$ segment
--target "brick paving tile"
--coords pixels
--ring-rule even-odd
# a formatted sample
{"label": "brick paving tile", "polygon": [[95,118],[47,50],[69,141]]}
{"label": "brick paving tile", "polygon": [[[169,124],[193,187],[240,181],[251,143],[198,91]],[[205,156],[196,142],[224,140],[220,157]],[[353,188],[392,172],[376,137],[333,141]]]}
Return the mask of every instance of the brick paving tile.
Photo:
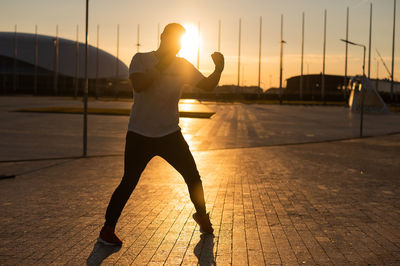
{"label": "brick paving tile", "polygon": [[[397,176],[400,171],[400,134],[391,136],[327,143],[274,147],[266,147],[196,151],[194,155],[203,180],[208,208],[215,231],[214,236],[201,234],[198,226],[191,217],[194,212],[184,181],[176,171],[160,158],[154,158],[149,164],[123,212],[117,227],[117,233],[125,242],[121,248],[107,247],[95,242],[104,220],[104,212],[111,194],[122,177],[122,157],[112,157],[65,160],[57,163],[29,162],[25,166],[20,163],[0,163],[0,169],[31,169],[13,180],[0,180],[0,265],[97,265],[101,263],[107,265],[263,265],[400,265],[400,181]],[[233,127],[243,134],[251,134],[260,125],[254,124],[252,128],[240,123],[209,128],[209,134],[226,135]],[[233,108],[226,116],[238,116],[239,120],[253,117],[251,112],[238,113]]]}

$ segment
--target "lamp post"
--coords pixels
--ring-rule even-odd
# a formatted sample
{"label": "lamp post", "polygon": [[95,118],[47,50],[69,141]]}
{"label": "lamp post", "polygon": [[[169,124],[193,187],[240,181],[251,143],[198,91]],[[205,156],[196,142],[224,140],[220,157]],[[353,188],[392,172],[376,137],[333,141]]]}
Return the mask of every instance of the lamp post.
{"label": "lamp post", "polygon": [[280,48],[280,73],[279,90],[279,100],[281,106],[282,104],[282,85],[283,67],[283,44],[286,44],[286,41],[283,40],[283,15],[281,15],[281,31]]}
{"label": "lamp post", "polygon": [[[360,137],[364,136],[363,135],[363,120],[364,102],[364,96],[365,96],[363,91],[364,91],[363,87],[361,87],[361,98],[360,117]],[[356,46],[363,47],[363,67],[362,65],[363,71],[363,76],[362,78],[364,81],[365,77],[365,62],[366,50],[366,46],[362,44],[355,43],[347,40],[341,39],[339,39],[347,44],[348,44]]]}
{"label": "lamp post", "polygon": [[344,39],[340,39],[341,41],[351,45],[362,47],[363,47],[363,68],[362,66],[363,70],[363,76],[365,76],[365,62],[366,50],[366,46],[362,44],[352,42]]}

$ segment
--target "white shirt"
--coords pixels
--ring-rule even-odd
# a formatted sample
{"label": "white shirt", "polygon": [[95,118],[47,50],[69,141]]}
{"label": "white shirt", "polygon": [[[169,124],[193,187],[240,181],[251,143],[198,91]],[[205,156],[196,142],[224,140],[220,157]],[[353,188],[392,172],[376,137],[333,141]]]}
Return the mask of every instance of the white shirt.
{"label": "white shirt", "polygon": [[[179,130],[179,116],[178,103],[180,98],[183,85],[187,84],[194,86],[204,77],[193,65],[184,58],[176,57],[163,73],[146,89],[138,93],[134,91],[134,103],[131,110],[128,130],[149,137],[161,137]],[[143,73],[152,68],[159,62],[155,55],[154,51],[145,53],[138,53],[133,56],[128,73]]]}

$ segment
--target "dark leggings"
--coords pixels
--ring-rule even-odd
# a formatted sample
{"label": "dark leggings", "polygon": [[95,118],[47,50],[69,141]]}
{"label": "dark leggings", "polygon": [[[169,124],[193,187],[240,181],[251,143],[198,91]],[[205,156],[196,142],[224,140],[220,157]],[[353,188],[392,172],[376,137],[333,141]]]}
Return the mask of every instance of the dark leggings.
{"label": "dark leggings", "polygon": [[202,182],[193,157],[184,138],[180,130],[171,134],[157,138],[151,138],[129,131],[127,132],[126,139],[124,165],[124,174],[120,183],[114,192],[108,205],[105,217],[105,224],[115,227],[116,224],[126,203],[137,184],[143,171],[150,160],[157,155],[163,158],[179,172],[183,177],[188,187],[191,200],[195,206],[196,212],[200,215],[206,215],[206,210]]}

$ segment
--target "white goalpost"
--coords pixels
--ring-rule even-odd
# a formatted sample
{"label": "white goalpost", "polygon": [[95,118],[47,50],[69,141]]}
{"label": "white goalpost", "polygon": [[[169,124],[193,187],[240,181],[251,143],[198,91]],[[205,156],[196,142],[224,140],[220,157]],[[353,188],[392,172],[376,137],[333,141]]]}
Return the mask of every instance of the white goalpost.
{"label": "white goalpost", "polygon": [[363,105],[363,111],[369,113],[376,113],[385,114],[390,113],[390,111],[386,104],[381,97],[375,87],[367,77],[363,76],[355,76],[350,79],[349,85],[351,92],[348,104],[351,111],[356,112],[360,112]]}

